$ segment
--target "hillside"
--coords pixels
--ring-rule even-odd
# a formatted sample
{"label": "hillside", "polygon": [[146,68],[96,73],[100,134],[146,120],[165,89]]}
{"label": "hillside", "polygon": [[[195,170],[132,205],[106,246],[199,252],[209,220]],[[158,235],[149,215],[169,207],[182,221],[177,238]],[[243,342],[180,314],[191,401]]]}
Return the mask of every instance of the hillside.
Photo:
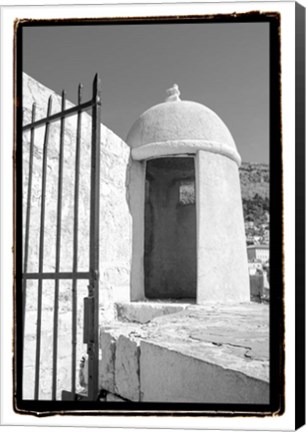
{"label": "hillside", "polygon": [[263,221],[266,211],[269,211],[269,165],[261,163],[251,163],[242,163],[240,170],[240,177],[244,214],[245,220],[253,220],[257,224]]}

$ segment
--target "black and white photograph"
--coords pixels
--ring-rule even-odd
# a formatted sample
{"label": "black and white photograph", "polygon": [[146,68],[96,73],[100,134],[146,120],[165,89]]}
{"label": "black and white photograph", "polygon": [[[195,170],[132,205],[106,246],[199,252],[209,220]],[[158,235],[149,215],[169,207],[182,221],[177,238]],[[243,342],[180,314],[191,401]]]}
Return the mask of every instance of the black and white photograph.
{"label": "black and white photograph", "polygon": [[22,23],[23,191],[23,313],[24,325],[22,398],[33,400],[77,400],[82,398],[104,402],[137,402],[270,405],[269,359],[270,246],[269,89],[270,81],[269,56],[270,22],[254,18],[254,22],[219,22],[81,23]]}
{"label": "black and white photograph", "polygon": [[15,23],[15,78],[16,112],[15,203],[14,380],[14,411],[33,416],[63,414],[205,415],[218,416],[283,416],[285,409],[285,330],[283,228],[283,145],[281,99],[281,15],[276,11],[264,12],[255,1],[250,9],[235,13],[112,17],[21,19]]}

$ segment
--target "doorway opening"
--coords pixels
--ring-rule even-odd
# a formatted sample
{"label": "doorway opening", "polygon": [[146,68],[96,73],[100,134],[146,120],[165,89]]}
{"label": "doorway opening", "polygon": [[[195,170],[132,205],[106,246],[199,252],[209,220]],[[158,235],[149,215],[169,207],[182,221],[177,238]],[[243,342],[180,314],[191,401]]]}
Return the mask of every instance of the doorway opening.
{"label": "doorway opening", "polygon": [[149,299],[166,299],[194,302],[196,298],[197,272],[196,263],[197,259],[196,240],[195,172],[194,157],[166,157],[147,161],[146,169],[145,225],[145,248],[144,261],[145,297]]}

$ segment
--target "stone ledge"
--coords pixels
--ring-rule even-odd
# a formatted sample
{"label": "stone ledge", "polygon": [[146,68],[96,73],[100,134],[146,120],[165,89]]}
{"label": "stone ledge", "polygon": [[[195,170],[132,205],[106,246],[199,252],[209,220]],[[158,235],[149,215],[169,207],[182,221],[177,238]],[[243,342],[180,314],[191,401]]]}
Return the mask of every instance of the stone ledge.
{"label": "stone ledge", "polygon": [[[199,402],[224,403],[224,394],[229,399],[225,402],[248,403],[267,403],[269,395],[269,308],[265,305],[247,303],[249,304],[231,305],[214,304],[203,306],[188,306],[182,311],[154,318],[147,324],[124,323],[116,321],[101,331],[102,360],[109,362],[108,369],[114,371],[115,393],[125,399],[137,401],[170,401]],[[108,356],[105,341],[105,332],[109,333],[115,342],[114,356]],[[205,386],[216,391],[206,393]],[[118,350],[119,360],[116,359]],[[162,356],[164,361],[159,361]],[[119,338],[122,343],[118,344]]]}
{"label": "stone ledge", "polygon": [[141,341],[140,346],[141,351],[140,364],[141,402],[171,402],[206,403],[269,404],[269,383],[251,377],[230,368],[224,368],[212,362],[201,360],[176,350],[161,346],[157,343]]}

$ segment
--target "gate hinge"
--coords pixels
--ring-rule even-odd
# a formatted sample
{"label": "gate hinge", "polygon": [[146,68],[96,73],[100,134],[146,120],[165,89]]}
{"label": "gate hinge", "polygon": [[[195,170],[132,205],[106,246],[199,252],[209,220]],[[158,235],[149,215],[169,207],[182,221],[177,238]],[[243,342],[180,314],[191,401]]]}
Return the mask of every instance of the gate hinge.
{"label": "gate hinge", "polygon": [[83,337],[83,343],[85,344],[94,343],[94,297],[85,297],[84,300],[84,316]]}

